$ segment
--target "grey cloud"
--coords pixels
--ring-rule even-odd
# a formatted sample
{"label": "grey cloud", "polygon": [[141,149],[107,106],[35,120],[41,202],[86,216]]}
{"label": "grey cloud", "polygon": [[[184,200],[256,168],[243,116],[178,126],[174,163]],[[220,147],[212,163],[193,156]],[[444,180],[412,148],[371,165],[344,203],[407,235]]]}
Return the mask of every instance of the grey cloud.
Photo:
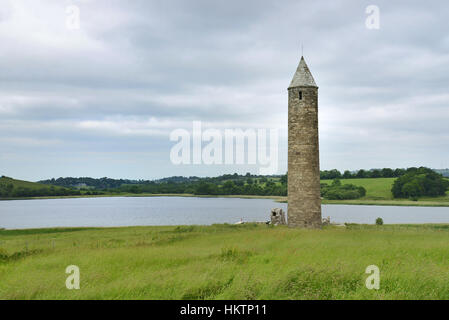
{"label": "grey cloud", "polygon": [[[4,152],[0,159],[0,167],[9,175],[31,179],[38,179],[61,175],[85,175],[148,178],[179,174],[217,174],[248,169],[241,167],[173,167],[167,158],[172,143],[168,139],[169,130],[181,127],[188,129],[194,119],[213,127],[278,127],[281,133],[280,173],[286,170],[286,90],[300,58],[300,43],[304,44],[305,57],[320,89],[321,159],[323,169],[347,169],[414,165],[449,166],[446,160],[448,110],[449,38],[447,31],[449,8],[444,0],[425,3],[418,1],[377,1],[381,15],[380,31],[365,28],[365,8],[374,3],[359,0],[318,2],[302,1],[122,1],[116,0],[80,1],[81,28],[78,32],[65,30],[65,2],[10,0],[0,10],[0,147]],[[31,157],[43,167],[39,170],[25,163]],[[143,127],[153,119],[154,127]]]}

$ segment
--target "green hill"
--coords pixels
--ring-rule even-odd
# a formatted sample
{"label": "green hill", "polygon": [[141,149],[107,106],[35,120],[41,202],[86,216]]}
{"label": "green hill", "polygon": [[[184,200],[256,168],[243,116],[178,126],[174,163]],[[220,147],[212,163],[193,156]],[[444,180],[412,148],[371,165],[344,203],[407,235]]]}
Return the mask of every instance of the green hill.
{"label": "green hill", "polygon": [[51,186],[38,183],[31,182],[13,179],[13,178],[2,176],[0,179],[0,198],[9,198],[32,197],[55,196],[61,196],[78,195],[81,193],[77,190],[72,190],[67,188]]}
{"label": "green hill", "polygon": [[11,184],[16,188],[20,187],[34,189],[49,188],[49,186],[43,184],[32,182],[27,181],[19,180],[4,176],[3,176],[1,177],[0,178],[0,185],[6,185]]}

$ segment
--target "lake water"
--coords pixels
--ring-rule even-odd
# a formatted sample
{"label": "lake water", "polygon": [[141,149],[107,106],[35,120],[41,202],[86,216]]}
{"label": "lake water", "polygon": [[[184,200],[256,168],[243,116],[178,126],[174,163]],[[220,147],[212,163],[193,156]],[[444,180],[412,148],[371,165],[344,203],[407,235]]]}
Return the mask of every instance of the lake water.
{"label": "lake water", "polygon": [[[287,209],[287,203],[278,203],[268,199],[212,198],[177,197],[112,197],[108,198],[83,198],[0,201],[0,228],[13,229],[55,227],[99,227],[157,225],[209,225],[215,223],[234,223],[241,220],[247,221],[265,221],[269,219],[269,213],[271,209],[277,207]],[[449,207],[408,207],[374,206],[322,205],[323,217],[330,216],[332,222],[374,223],[376,217],[382,217],[385,223],[449,223]]]}

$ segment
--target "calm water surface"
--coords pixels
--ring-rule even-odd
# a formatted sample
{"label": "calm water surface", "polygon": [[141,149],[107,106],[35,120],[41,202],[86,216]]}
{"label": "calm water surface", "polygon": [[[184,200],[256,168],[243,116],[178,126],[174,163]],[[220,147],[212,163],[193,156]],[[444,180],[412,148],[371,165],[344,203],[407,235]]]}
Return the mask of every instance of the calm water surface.
{"label": "calm water surface", "polygon": [[[243,218],[244,221],[264,221],[268,220],[270,209],[277,207],[287,210],[287,203],[278,203],[268,199],[208,198],[180,197],[112,197],[110,198],[84,198],[0,201],[0,228],[13,229],[53,227],[98,227],[152,225],[189,225],[193,224],[208,225],[215,223],[234,223]],[[333,222],[373,223],[377,217],[382,217],[385,223],[449,223],[449,207],[409,207],[373,206],[323,205],[323,217],[330,216]]]}

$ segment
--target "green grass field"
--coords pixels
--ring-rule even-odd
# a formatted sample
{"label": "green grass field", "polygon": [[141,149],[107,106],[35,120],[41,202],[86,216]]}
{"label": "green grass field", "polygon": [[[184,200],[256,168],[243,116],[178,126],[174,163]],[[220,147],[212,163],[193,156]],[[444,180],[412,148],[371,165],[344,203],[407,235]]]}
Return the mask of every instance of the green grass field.
{"label": "green grass field", "polygon": [[[367,193],[364,199],[377,200],[392,200],[393,198],[391,191],[391,189],[396,178],[368,178],[364,179],[341,179],[342,184],[352,184],[366,188]],[[332,183],[332,180],[322,180],[321,183],[325,183],[329,184]]]}
{"label": "green grass field", "polygon": [[[24,199],[36,197],[43,198],[42,194],[43,195],[66,195],[70,194],[69,189],[57,186],[53,186],[32,182],[14,179],[3,175],[0,179],[0,197],[2,200],[9,199]],[[10,185],[14,188],[13,192],[9,191],[6,196],[3,191],[7,190]],[[28,194],[30,196],[25,196]]]}
{"label": "green grass field", "polygon": [[[323,200],[323,204],[342,204],[365,205],[383,205],[416,206],[449,206],[449,192],[444,196],[432,198],[420,198],[419,201],[414,201],[407,199],[394,199],[391,192],[392,186],[396,178],[368,178],[364,179],[341,179],[342,184],[352,184],[364,187],[367,192],[365,197],[354,200]],[[333,180],[321,180],[321,183],[331,184]]]}
{"label": "green grass field", "polygon": [[47,185],[27,181],[19,180],[8,177],[2,176],[4,177],[0,177],[0,184],[11,184],[16,188],[20,187],[32,189],[36,189],[49,188],[49,186]]}
{"label": "green grass field", "polygon": [[[94,229],[79,229],[0,230],[0,299],[449,299],[449,225],[406,225],[327,227],[322,230],[303,230],[249,224],[245,225],[230,225],[167,227],[137,227]],[[68,290],[65,286],[66,277],[65,270],[68,265],[76,265],[80,268],[81,290]],[[380,268],[380,290],[369,290],[365,287],[366,267],[374,264]]]}

